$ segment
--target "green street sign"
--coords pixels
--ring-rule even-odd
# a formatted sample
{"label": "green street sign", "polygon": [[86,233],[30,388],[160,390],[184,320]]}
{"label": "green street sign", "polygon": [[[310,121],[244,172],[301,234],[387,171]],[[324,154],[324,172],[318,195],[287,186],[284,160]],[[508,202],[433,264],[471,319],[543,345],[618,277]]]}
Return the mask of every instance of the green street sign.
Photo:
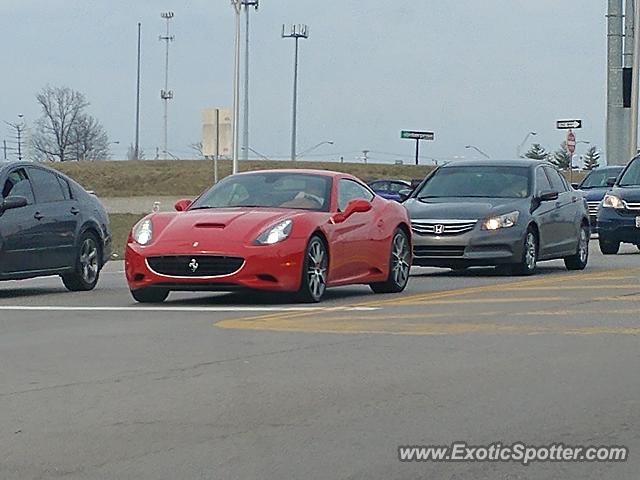
{"label": "green street sign", "polygon": [[401,139],[424,140],[433,141],[435,137],[434,132],[420,131],[407,131],[403,130],[401,133]]}

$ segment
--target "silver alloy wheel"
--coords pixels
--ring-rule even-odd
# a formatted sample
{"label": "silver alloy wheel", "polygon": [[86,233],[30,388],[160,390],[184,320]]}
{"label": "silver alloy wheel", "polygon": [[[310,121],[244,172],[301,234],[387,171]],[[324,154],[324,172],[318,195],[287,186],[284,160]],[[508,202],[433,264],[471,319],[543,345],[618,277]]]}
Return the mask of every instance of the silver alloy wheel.
{"label": "silver alloy wheel", "polygon": [[88,284],[92,284],[97,278],[99,268],[98,265],[98,248],[94,238],[86,238],[83,243],[80,250],[79,265],[80,263],[80,273],[84,281]]}
{"label": "silver alloy wheel", "polygon": [[586,263],[588,258],[589,241],[588,241],[586,229],[581,227],[578,255],[581,263]]}
{"label": "silver alloy wheel", "polygon": [[409,255],[409,249],[407,239],[405,234],[399,232],[395,235],[393,243],[391,264],[393,279],[397,286],[404,286],[408,280],[410,268],[410,265],[408,261]]}
{"label": "silver alloy wheel", "polygon": [[326,252],[324,246],[320,240],[315,239],[310,246],[308,253],[308,261],[307,274],[309,291],[315,299],[319,299],[323,295],[326,288],[327,258]]}
{"label": "silver alloy wheel", "polygon": [[529,271],[533,271],[535,269],[537,261],[537,251],[536,240],[535,236],[533,232],[528,232],[525,241],[525,263]]}

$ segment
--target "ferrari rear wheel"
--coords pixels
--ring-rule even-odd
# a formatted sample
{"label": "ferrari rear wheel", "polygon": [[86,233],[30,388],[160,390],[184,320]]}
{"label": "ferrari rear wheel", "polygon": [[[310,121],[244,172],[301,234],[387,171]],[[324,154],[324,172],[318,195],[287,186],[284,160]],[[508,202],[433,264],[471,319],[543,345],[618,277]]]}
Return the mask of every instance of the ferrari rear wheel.
{"label": "ferrari rear wheel", "polygon": [[301,285],[298,294],[298,298],[301,302],[310,303],[315,303],[320,302],[326,290],[326,286],[328,265],[328,254],[326,246],[323,240],[318,236],[314,235],[310,240],[307,246],[302,274]]}
{"label": "ferrari rear wheel", "polygon": [[169,289],[159,288],[143,288],[135,290],[131,290],[131,295],[137,302],[142,303],[162,303],[168,297],[169,293]]}
{"label": "ferrari rear wheel", "polygon": [[408,283],[410,268],[410,243],[407,235],[404,230],[398,228],[395,232],[392,240],[389,264],[389,272],[387,280],[384,282],[370,284],[370,288],[376,293],[397,293],[403,291]]}

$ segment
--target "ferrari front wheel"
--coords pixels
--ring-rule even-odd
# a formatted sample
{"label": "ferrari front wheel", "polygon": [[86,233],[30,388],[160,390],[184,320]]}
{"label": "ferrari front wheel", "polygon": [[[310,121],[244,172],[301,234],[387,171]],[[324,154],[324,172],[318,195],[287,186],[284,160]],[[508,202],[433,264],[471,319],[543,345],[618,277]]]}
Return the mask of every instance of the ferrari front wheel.
{"label": "ferrari front wheel", "polygon": [[410,266],[410,244],[408,236],[404,230],[398,228],[395,232],[392,240],[390,257],[389,262],[389,273],[386,281],[377,283],[370,284],[370,288],[376,293],[398,293],[404,290],[409,280]]}
{"label": "ferrari front wheel", "polygon": [[326,290],[326,285],[328,265],[328,254],[326,246],[323,240],[318,236],[314,235],[310,240],[307,246],[304,259],[301,283],[298,293],[298,297],[299,301],[307,303],[315,303],[320,302]]}

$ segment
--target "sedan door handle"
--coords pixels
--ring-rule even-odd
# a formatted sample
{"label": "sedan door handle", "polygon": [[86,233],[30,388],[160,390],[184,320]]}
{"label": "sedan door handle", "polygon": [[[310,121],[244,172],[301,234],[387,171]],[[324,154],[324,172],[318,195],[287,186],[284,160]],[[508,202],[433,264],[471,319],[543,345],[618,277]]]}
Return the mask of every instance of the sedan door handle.
{"label": "sedan door handle", "polygon": [[80,213],[80,210],[76,207],[72,207],[70,210],[70,212],[74,215],[76,215]]}
{"label": "sedan door handle", "polygon": [[36,212],[34,215],[34,217],[35,219],[40,220],[44,218],[44,214],[43,216],[40,212]]}

